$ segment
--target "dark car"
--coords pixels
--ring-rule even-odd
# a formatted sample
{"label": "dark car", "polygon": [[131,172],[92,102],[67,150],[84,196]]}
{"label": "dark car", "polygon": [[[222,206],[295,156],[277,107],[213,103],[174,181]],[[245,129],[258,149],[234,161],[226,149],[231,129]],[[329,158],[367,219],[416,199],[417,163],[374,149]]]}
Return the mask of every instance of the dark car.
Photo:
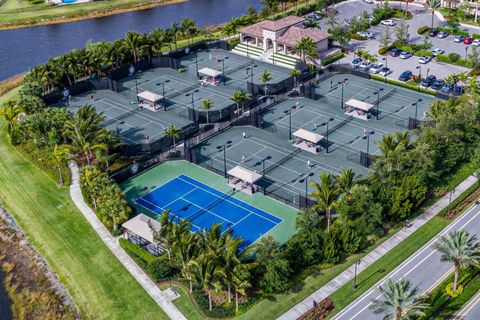
{"label": "dark car", "polygon": [[390,52],[390,54],[392,57],[396,57],[400,55],[401,51],[401,50],[397,48],[393,48]]}
{"label": "dark car", "polygon": [[436,90],[440,89],[445,83],[446,82],[442,79],[438,79],[431,85],[431,89]]}
{"label": "dark car", "polygon": [[423,87],[430,87],[436,80],[436,76],[432,75],[430,75],[423,79],[420,85]]}
{"label": "dark car", "polygon": [[438,30],[434,29],[431,29],[428,34],[429,34],[430,37],[436,37],[438,33]]}
{"label": "dark car", "polygon": [[412,72],[410,71],[404,71],[399,77],[398,79],[403,82],[409,81],[412,76]]}
{"label": "dark car", "polygon": [[464,92],[464,87],[462,86],[454,86],[453,94],[456,96],[459,96],[463,94]]}
{"label": "dark car", "polygon": [[445,93],[452,93],[454,90],[454,85],[452,84],[445,84],[441,89],[442,92]]}

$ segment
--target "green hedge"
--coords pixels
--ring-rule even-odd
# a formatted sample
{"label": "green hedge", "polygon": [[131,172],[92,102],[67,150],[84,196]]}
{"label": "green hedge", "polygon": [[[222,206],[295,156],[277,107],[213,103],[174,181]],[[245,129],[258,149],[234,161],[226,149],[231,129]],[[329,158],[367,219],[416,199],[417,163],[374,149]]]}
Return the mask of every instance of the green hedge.
{"label": "green hedge", "polygon": [[455,53],[452,53],[447,56],[448,55],[443,55],[441,54],[436,56],[437,61],[456,65],[469,68],[473,68],[474,67],[471,61],[465,59],[461,59],[460,55]]}
{"label": "green hedge", "polygon": [[351,37],[351,39],[362,41],[368,40],[367,39],[367,37],[361,36],[357,34],[352,34]]}
{"label": "green hedge", "polygon": [[452,62],[449,56],[442,54],[438,54],[436,57],[437,61],[439,62],[452,63]]}
{"label": "green hedge", "polygon": [[449,211],[455,208],[466,199],[476,191],[479,187],[479,183],[475,183],[466,190],[459,196],[455,199],[452,202],[439,212],[439,215],[443,216],[447,215]]}
{"label": "green hedge", "polygon": [[408,46],[403,46],[399,49],[402,51],[404,51],[412,53],[414,52],[414,49],[412,47]]}
{"label": "green hedge", "polygon": [[472,34],[472,38],[476,39],[480,39],[480,34],[474,34],[476,33]]}
{"label": "green hedge", "polygon": [[177,272],[171,265],[168,260],[165,256],[160,256],[162,257],[157,257],[148,263],[146,270],[152,279],[157,282],[163,280],[171,279]]}
{"label": "green hedge", "polygon": [[338,54],[333,56],[326,59],[321,62],[321,65],[324,66],[328,65],[338,60],[343,58],[345,55],[344,53],[340,53]]}
{"label": "green hedge", "polygon": [[[436,95],[436,91],[429,89],[419,87],[414,84],[410,83],[401,82],[396,80],[386,79],[387,83],[388,83],[399,86],[405,88],[413,90],[432,95]],[[386,78],[376,75],[371,75],[371,79],[372,79],[384,82]]]}
{"label": "green hedge", "polygon": [[433,55],[433,53],[429,51],[419,50],[415,52],[415,55],[418,56],[428,56],[432,57]]}
{"label": "green hedge", "polygon": [[120,238],[119,241],[120,246],[130,255],[133,256],[133,255],[141,259],[147,264],[151,262],[157,258],[156,256],[145,250],[140,246],[131,242],[124,238]]}
{"label": "green hedge", "polygon": [[430,29],[431,28],[427,26],[423,26],[417,29],[417,34],[422,35],[420,34],[424,34],[424,33],[429,31]]}
{"label": "green hedge", "polygon": [[[203,292],[195,288],[192,294],[198,305],[201,309],[204,314],[211,318],[221,318],[232,317],[236,315],[235,308],[235,301],[233,297],[232,304],[229,306],[216,306],[215,304],[210,312],[209,307],[208,297],[203,294]],[[239,314],[244,312],[250,308],[254,304],[259,301],[261,297],[258,295],[256,295],[239,304]]]}

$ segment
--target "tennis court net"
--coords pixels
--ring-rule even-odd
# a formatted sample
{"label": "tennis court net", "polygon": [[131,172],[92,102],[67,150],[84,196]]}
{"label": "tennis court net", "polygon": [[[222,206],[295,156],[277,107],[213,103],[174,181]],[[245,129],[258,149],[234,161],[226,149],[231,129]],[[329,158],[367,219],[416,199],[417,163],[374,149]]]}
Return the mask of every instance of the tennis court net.
{"label": "tennis court net", "polygon": [[298,148],[293,151],[289,153],[278,161],[276,162],[275,162],[265,170],[265,173],[268,173],[285,163],[292,158],[297,154],[300,153],[301,149]]}
{"label": "tennis court net", "polygon": [[233,73],[237,71],[245,68],[253,64],[252,63],[250,60],[249,62],[247,62],[231,69],[225,71],[225,75],[227,75]]}
{"label": "tennis court net", "polygon": [[195,219],[216,206],[223,202],[234,194],[234,190],[232,190],[225,193],[221,197],[217,196],[216,195],[215,200],[208,204],[204,207],[198,210],[186,218],[191,222]]}
{"label": "tennis court net", "polygon": [[200,86],[198,85],[200,84],[196,84],[189,86],[185,88],[175,92],[173,94],[167,95],[166,93],[166,99],[170,99],[179,96],[195,89]]}
{"label": "tennis court net", "polygon": [[322,135],[325,136],[328,134],[328,135],[339,129],[348,123],[353,120],[353,116],[349,116],[337,124],[332,127],[328,129],[328,131],[323,132]]}
{"label": "tennis court net", "polygon": [[398,89],[394,88],[393,89],[389,91],[384,95],[380,97],[379,101],[383,101],[385,100],[397,92],[397,90]]}

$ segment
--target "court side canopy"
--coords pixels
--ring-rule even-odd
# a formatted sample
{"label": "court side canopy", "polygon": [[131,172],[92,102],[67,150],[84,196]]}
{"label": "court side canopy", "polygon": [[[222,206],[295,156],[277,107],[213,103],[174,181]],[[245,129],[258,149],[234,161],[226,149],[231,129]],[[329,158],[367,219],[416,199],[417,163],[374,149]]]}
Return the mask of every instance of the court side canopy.
{"label": "court side canopy", "polygon": [[222,75],[222,72],[217,70],[205,67],[201,69],[198,71],[200,75],[201,74],[211,77],[216,78],[221,75]]}
{"label": "court side canopy", "polygon": [[324,136],[320,134],[304,129],[299,129],[293,133],[294,136],[304,140],[307,141],[317,144],[319,142],[324,139]]}
{"label": "court side canopy", "polygon": [[228,172],[229,175],[239,179],[248,183],[253,184],[262,178],[262,177],[263,176],[256,172],[240,166],[236,166],[231,169]]}
{"label": "court side canopy", "polygon": [[155,103],[161,100],[163,100],[164,97],[161,95],[148,91],[143,91],[137,95],[139,98],[150,102]]}
{"label": "court side canopy", "polygon": [[154,243],[153,235],[150,226],[157,232],[162,228],[160,222],[149,217],[144,214],[140,214],[122,224],[123,228],[131,232],[152,243]]}
{"label": "court side canopy", "polygon": [[371,110],[374,106],[373,104],[368,103],[354,99],[351,99],[346,102],[345,103],[346,106],[348,106],[367,112]]}

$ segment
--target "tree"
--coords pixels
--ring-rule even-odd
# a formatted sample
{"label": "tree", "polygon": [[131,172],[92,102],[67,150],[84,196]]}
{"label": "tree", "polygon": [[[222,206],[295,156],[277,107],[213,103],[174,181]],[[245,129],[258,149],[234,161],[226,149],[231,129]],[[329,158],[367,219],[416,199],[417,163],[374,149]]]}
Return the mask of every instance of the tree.
{"label": "tree", "polygon": [[209,122],[209,111],[212,107],[213,109],[213,102],[212,100],[208,98],[203,100],[203,109],[206,110],[206,118],[208,124]]}
{"label": "tree", "polygon": [[473,68],[476,68],[479,62],[479,54],[478,50],[476,46],[471,46],[470,51],[468,55],[468,60],[472,65]]}
{"label": "tree", "polygon": [[214,259],[210,255],[202,254],[195,259],[190,261],[188,264],[193,279],[196,284],[200,287],[207,293],[209,302],[209,308],[210,312],[213,308],[212,299],[212,291],[220,289],[221,287],[219,279],[221,277],[220,270],[216,264]]}
{"label": "tree", "polygon": [[267,69],[265,69],[260,78],[260,81],[263,83],[264,87],[264,93],[266,97],[268,95],[267,90],[268,92],[268,84],[272,79],[272,77],[270,73]]}
{"label": "tree", "polygon": [[65,163],[69,154],[69,150],[68,146],[55,144],[51,154],[52,159],[58,171],[59,177],[59,186],[63,186],[64,182],[63,179],[61,166]]}
{"label": "tree", "polygon": [[445,236],[440,237],[439,241],[434,244],[434,248],[442,254],[441,259],[442,262],[446,262],[453,263],[454,267],[454,277],[453,290],[457,291],[459,272],[460,274],[461,269],[467,266],[480,266],[480,245],[475,235],[469,237],[469,233],[465,230],[456,230],[449,233]]}
{"label": "tree", "polygon": [[336,177],[336,182],[338,186],[340,193],[347,197],[351,196],[351,191],[354,186],[355,186],[356,180],[356,175],[354,171],[350,168],[346,169],[341,169],[340,174],[340,175]]}
{"label": "tree", "polygon": [[320,175],[320,184],[315,181],[312,181],[311,184],[316,190],[311,194],[317,202],[312,208],[314,210],[318,212],[321,211],[325,211],[326,216],[327,220],[327,232],[329,232],[330,227],[331,213],[331,209],[335,207],[337,203],[337,201],[340,191],[336,185],[334,177],[330,174],[323,171]]}
{"label": "tree", "polygon": [[195,21],[188,18],[184,18],[181,23],[180,28],[181,26],[182,35],[183,33],[184,37],[187,37],[187,44],[190,42],[188,41],[193,39],[192,38],[198,33],[198,29],[196,25]]}
{"label": "tree", "polygon": [[305,27],[314,30],[314,29],[319,27],[319,25],[318,21],[309,19],[305,21],[304,24]]}
{"label": "tree", "polygon": [[452,33],[454,33],[458,31],[460,25],[458,19],[455,17],[449,17],[451,18],[447,19],[446,24],[452,31]]}
{"label": "tree", "polygon": [[133,62],[135,63],[139,60],[140,42],[140,36],[137,32],[130,31],[125,35],[124,42],[125,47],[130,51],[133,56]]}
{"label": "tree", "polygon": [[398,46],[403,46],[408,44],[408,26],[405,24],[398,24],[395,28],[395,34]]}
{"label": "tree", "polygon": [[171,138],[173,141],[173,147],[176,148],[176,140],[179,139],[181,132],[181,130],[177,128],[176,127],[175,125],[171,125],[165,133],[165,135],[167,138]]}
{"label": "tree", "polygon": [[424,314],[424,310],[429,307],[422,299],[418,297],[420,290],[417,286],[412,288],[412,283],[406,279],[401,279],[395,282],[390,279],[388,279],[384,285],[378,288],[382,297],[382,300],[374,299],[371,306],[368,308],[376,314],[384,314],[384,319],[399,320],[407,320]]}
{"label": "tree", "polygon": [[230,99],[236,103],[237,107],[237,115],[239,114],[240,108],[241,106],[242,112],[243,115],[243,104],[250,99],[250,94],[243,90],[236,90]]}
{"label": "tree", "polygon": [[300,39],[294,47],[295,51],[300,53],[300,56],[303,61],[306,62],[307,58],[312,59],[317,58],[318,54],[315,42],[309,37],[305,37],[301,39]]}
{"label": "tree", "polygon": [[427,32],[425,34],[424,32],[423,38],[422,47],[424,50],[428,50],[432,48],[432,41],[431,43],[430,38]]}
{"label": "tree", "polygon": [[297,87],[297,82],[298,78],[301,74],[301,71],[297,69],[293,69],[290,71],[290,75],[293,77],[294,81],[294,87]]}
{"label": "tree", "polygon": [[10,133],[13,131],[17,123],[18,117],[21,113],[22,112],[22,108],[15,102],[17,101],[9,101],[5,103],[4,103],[1,109],[0,110],[0,115],[2,115],[6,121],[8,125],[8,129]]}
{"label": "tree", "polygon": [[153,52],[157,54],[157,57],[160,57],[162,54],[162,48],[165,42],[165,31],[159,28],[155,28],[157,29],[152,30],[151,34],[152,44],[152,48]]}
{"label": "tree", "polygon": [[433,29],[435,12],[441,8],[441,0],[427,0],[427,7],[432,11],[431,22],[431,26]]}
{"label": "tree", "polygon": [[389,46],[392,40],[390,28],[388,27],[381,32],[379,40],[382,47],[385,48]]}

